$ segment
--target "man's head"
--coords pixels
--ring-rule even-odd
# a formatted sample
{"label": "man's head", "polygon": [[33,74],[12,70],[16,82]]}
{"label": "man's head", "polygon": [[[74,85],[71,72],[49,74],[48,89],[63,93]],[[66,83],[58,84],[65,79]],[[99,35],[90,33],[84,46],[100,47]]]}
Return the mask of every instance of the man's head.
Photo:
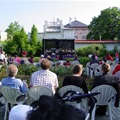
{"label": "man's head", "polygon": [[50,61],[47,59],[43,59],[45,60],[42,60],[41,64],[41,68],[44,70],[46,70],[50,68]]}
{"label": "man's head", "polygon": [[7,72],[8,76],[13,77],[15,77],[17,75],[18,69],[16,65],[12,64],[10,64],[7,68]]}

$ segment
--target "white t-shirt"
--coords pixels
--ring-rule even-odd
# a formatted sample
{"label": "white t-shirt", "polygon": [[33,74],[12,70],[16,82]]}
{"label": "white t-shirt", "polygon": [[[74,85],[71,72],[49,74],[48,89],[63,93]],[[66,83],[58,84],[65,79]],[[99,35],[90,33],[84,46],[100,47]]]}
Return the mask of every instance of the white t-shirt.
{"label": "white t-shirt", "polygon": [[5,59],[5,55],[4,54],[0,54],[0,59],[4,60]]}
{"label": "white t-shirt", "polygon": [[15,106],[11,109],[11,110],[9,114],[9,120],[26,120],[27,114],[28,111],[33,109],[29,106],[27,105],[17,105]]}

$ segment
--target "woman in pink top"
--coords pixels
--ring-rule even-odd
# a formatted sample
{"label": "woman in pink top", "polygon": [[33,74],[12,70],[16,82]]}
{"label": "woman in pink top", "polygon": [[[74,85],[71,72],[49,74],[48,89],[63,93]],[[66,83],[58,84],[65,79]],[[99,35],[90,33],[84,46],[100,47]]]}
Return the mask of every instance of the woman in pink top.
{"label": "woman in pink top", "polygon": [[15,54],[14,61],[17,62],[19,65],[21,62],[20,56],[19,58],[17,55],[16,55]]}

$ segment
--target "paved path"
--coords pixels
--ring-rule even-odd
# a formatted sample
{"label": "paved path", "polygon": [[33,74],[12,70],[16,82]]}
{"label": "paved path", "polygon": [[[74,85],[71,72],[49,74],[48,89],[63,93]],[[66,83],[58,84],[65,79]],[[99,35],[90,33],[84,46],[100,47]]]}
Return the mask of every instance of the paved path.
{"label": "paved path", "polygon": [[[113,120],[120,120],[120,107],[117,107],[116,108],[112,102],[112,114]],[[109,117],[110,116],[97,116],[96,115],[95,120],[110,120]],[[118,105],[120,106],[120,104]]]}

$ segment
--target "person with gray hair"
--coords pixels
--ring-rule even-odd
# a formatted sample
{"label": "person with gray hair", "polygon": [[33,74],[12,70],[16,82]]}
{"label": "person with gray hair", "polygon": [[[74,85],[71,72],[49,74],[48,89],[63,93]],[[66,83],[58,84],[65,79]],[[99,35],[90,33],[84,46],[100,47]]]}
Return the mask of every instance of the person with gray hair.
{"label": "person with gray hair", "polygon": [[17,75],[18,69],[16,65],[12,64],[11,63],[8,67],[7,65],[7,70],[6,71],[8,76],[5,78],[4,78],[1,80],[2,86],[8,86],[12,88],[14,88],[20,90],[21,93],[27,93],[28,91],[27,85],[23,82],[21,81],[22,80],[14,77]]}

